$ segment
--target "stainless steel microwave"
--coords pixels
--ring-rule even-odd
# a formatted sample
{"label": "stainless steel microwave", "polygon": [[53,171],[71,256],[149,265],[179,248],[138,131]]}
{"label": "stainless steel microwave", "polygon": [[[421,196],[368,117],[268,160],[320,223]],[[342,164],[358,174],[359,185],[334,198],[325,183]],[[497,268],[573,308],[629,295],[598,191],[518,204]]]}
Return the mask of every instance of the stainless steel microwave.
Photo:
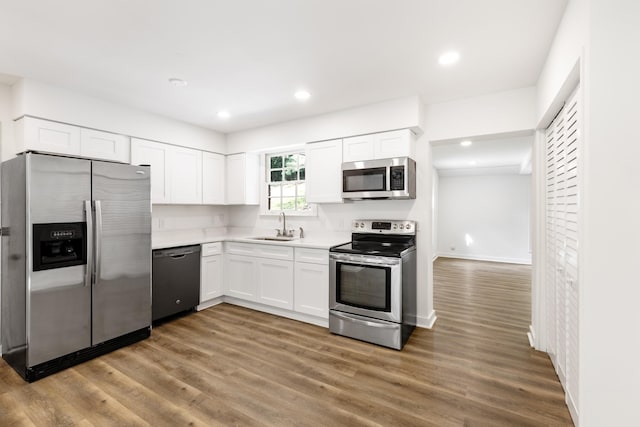
{"label": "stainless steel microwave", "polygon": [[414,160],[408,157],[395,158],[349,162],[342,163],[342,198],[350,200],[377,199],[416,199],[416,164]]}

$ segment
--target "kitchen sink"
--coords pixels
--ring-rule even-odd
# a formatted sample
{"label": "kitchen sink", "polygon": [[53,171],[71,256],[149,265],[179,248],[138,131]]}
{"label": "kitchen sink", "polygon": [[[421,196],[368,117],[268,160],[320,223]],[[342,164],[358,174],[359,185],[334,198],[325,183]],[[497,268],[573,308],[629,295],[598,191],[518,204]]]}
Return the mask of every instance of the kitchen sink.
{"label": "kitchen sink", "polygon": [[276,236],[261,236],[259,237],[249,237],[248,239],[252,240],[273,241],[289,241],[297,239],[296,237]]}

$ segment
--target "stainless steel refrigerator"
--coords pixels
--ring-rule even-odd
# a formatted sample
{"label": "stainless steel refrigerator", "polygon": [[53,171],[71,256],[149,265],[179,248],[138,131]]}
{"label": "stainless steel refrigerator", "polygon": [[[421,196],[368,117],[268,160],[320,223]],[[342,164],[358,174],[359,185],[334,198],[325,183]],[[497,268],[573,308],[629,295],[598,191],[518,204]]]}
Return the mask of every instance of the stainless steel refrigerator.
{"label": "stainless steel refrigerator", "polygon": [[150,171],[147,167],[31,153],[27,153],[2,163],[2,270],[1,321],[3,358],[29,382],[149,336],[151,324],[151,226]]}

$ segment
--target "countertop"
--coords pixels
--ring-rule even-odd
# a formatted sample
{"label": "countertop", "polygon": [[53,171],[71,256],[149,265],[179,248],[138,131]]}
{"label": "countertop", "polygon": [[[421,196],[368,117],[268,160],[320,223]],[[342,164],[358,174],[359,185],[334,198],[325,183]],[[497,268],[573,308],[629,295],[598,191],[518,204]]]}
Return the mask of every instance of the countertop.
{"label": "countertop", "polygon": [[311,236],[300,239],[285,241],[257,240],[251,239],[251,237],[262,236],[272,236],[274,231],[246,230],[204,229],[195,229],[193,230],[179,230],[171,231],[153,232],[152,237],[152,249],[157,249],[215,242],[222,242],[227,241],[257,244],[273,245],[305,248],[328,249],[333,246],[349,242],[350,240],[350,234],[340,233]]}

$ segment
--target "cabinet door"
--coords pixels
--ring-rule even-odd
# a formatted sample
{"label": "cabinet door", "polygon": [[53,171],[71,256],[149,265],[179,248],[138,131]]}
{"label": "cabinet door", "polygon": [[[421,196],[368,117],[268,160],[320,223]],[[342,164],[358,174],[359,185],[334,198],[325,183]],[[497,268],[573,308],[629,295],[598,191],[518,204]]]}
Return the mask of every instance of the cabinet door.
{"label": "cabinet door", "polygon": [[170,203],[170,192],[168,172],[169,164],[169,152],[168,154],[169,145],[146,140],[134,139],[131,142],[131,163],[137,165],[147,164],[151,166],[151,183],[152,203]]}
{"label": "cabinet door", "polygon": [[257,275],[255,258],[245,256],[229,254],[225,254],[224,268],[225,278],[225,295],[231,296],[252,301],[256,301],[256,279]]}
{"label": "cabinet door", "polygon": [[201,258],[201,276],[200,299],[200,303],[223,295],[223,255],[216,255],[214,256],[205,256]]}
{"label": "cabinet door", "polygon": [[[32,150],[49,153],[74,155],[75,156],[80,155],[80,128],[75,126],[28,117],[19,120],[16,129],[17,133],[16,137],[19,142],[18,153],[27,150]],[[21,138],[24,138],[21,145]],[[20,133],[22,127],[22,136]]]}
{"label": "cabinet door", "polygon": [[259,162],[258,155],[251,153],[240,153],[226,156],[226,204],[235,205],[252,205],[259,204]]}
{"label": "cabinet door", "polygon": [[246,182],[245,177],[245,154],[243,153],[226,156],[226,180],[225,184],[226,194],[226,203],[231,205],[238,204],[244,204],[245,196],[245,186]]}
{"label": "cabinet door", "polygon": [[295,262],[295,283],[294,292],[295,300],[294,309],[299,312],[324,318],[328,318],[329,280],[329,269],[328,265]]}
{"label": "cabinet door", "polygon": [[171,146],[170,155],[170,170],[169,179],[170,185],[171,203],[184,204],[202,204],[202,151],[181,147]]}
{"label": "cabinet door", "polygon": [[352,137],[343,139],[343,161],[348,162],[364,160],[370,160],[375,158],[373,135],[364,135],[362,136]]}
{"label": "cabinet door", "polygon": [[268,259],[258,259],[258,270],[259,296],[258,301],[268,305],[291,310],[293,307],[293,282],[294,274],[292,261],[288,261]]}
{"label": "cabinet door", "polygon": [[203,152],[202,155],[202,200],[203,204],[220,205],[225,203],[225,156],[217,153]]}
{"label": "cabinet door", "polygon": [[398,157],[410,157],[414,158],[414,137],[410,129],[403,129],[401,130],[378,133],[373,135],[374,139],[374,150],[376,159],[380,159]]}
{"label": "cabinet door", "polygon": [[317,203],[340,203],[343,201],[341,196],[342,190],[342,173],[341,169],[343,149],[342,140],[332,140],[323,142],[306,144],[305,148],[306,160],[306,198],[308,202]]}
{"label": "cabinet door", "polygon": [[81,139],[80,150],[83,157],[95,158],[116,161],[125,163],[129,163],[130,157],[130,145],[128,136],[121,135],[89,129],[81,129]]}

